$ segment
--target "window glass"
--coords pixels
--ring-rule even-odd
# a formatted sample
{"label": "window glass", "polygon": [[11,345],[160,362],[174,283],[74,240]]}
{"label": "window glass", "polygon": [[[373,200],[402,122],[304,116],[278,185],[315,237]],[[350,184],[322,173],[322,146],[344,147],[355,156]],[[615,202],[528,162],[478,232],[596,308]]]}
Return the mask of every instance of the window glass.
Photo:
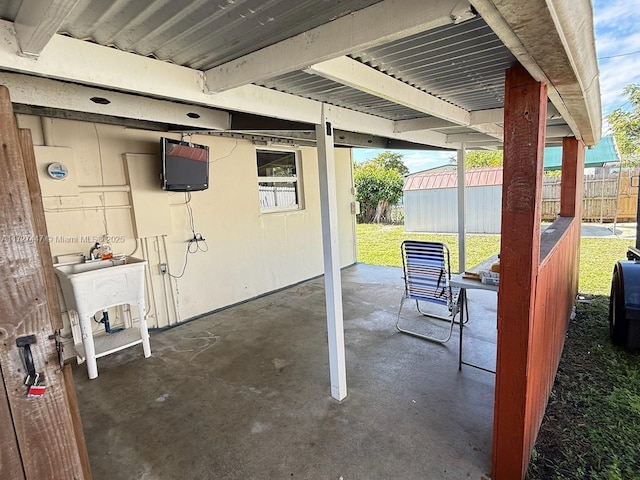
{"label": "window glass", "polygon": [[296,152],[284,151],[257,150],[257,159],[258,185],[260,205],[263,211],[276,211],[286,209],[301,209],[298,156]]}
{"label": "window glass", "polygon": [[294,152],[258,151],[258,177],[296,177],[296,156]]}

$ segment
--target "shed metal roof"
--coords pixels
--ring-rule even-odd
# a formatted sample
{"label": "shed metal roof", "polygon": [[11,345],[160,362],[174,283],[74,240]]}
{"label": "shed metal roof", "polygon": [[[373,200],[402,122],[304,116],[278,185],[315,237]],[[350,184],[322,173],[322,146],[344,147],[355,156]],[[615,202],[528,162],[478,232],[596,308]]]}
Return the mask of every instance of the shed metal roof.
{"label": "shed metal roof", "polygon": [[[453,171],[437,172],[435,173],[421,172],[405,177],[404,191],[415,190],[456,188],[458,183],[457,178],[457,171]],[[465,172],[465,185],[468,187],[474,187],[502,185],[503,177],[502,167],[488,167],[486,168],[470,169]]]}

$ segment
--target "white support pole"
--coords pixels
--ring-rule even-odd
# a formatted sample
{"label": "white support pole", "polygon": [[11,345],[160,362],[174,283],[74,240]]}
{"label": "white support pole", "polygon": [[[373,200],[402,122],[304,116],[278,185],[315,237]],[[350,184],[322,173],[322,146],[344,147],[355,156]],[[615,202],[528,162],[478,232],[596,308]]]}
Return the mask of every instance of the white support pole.
{"label": "white support pole", "polygon": [[337,205],[336,174],[334,151],[333,130],[330,119],[330,107],[324,103],[322,107],[321,123],[316,126],[316,134],[318,158],[322,230],[325,289],[331,389],[331,396],[340,402],[347,396],[343,318],[342,294],[339,247]]}
{"label": "white support pole", "polygon": [[458,196],[457,194],[458,204],[458,236],[459,268],[459,273],[463,273],[466,269],[466,224],[465,220],[466,212],[465,157],[465,145],[461,143],[461,147],[457,152]]}

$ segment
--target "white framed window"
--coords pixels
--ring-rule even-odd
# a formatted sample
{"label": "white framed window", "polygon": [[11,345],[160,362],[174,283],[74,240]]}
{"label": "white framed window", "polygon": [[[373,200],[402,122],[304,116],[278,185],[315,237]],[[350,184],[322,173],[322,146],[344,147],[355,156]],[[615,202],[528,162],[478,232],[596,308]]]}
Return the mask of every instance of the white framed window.
{"label": "white framed window", "polygon": [[292,150],[282,150],[256,149],[259,198],[261,211],[265,212],[302,209],[303,207],[300,177],[300,169],[299,152]]}

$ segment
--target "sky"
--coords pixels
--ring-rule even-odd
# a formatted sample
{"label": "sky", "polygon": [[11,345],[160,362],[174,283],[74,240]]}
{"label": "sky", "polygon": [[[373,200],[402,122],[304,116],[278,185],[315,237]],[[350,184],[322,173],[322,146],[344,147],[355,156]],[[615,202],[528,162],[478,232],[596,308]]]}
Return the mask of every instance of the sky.
{"label": "sky", "polygon": [[[610,133],[604,117],[617,108],[629,109],[629,103],[623,93],[624,86],[634,83],[640,84],[640,0],[593,0],[596,45],[600,74],[600,83],[603,119],[603,135]],[[455,156],[455,152],[432,152],[401,150],[403,160],[411,173],[449,163],[451,157]],[[354,161],[359,162],[373,157],[385,150],[375,149],[353,149]]]}

